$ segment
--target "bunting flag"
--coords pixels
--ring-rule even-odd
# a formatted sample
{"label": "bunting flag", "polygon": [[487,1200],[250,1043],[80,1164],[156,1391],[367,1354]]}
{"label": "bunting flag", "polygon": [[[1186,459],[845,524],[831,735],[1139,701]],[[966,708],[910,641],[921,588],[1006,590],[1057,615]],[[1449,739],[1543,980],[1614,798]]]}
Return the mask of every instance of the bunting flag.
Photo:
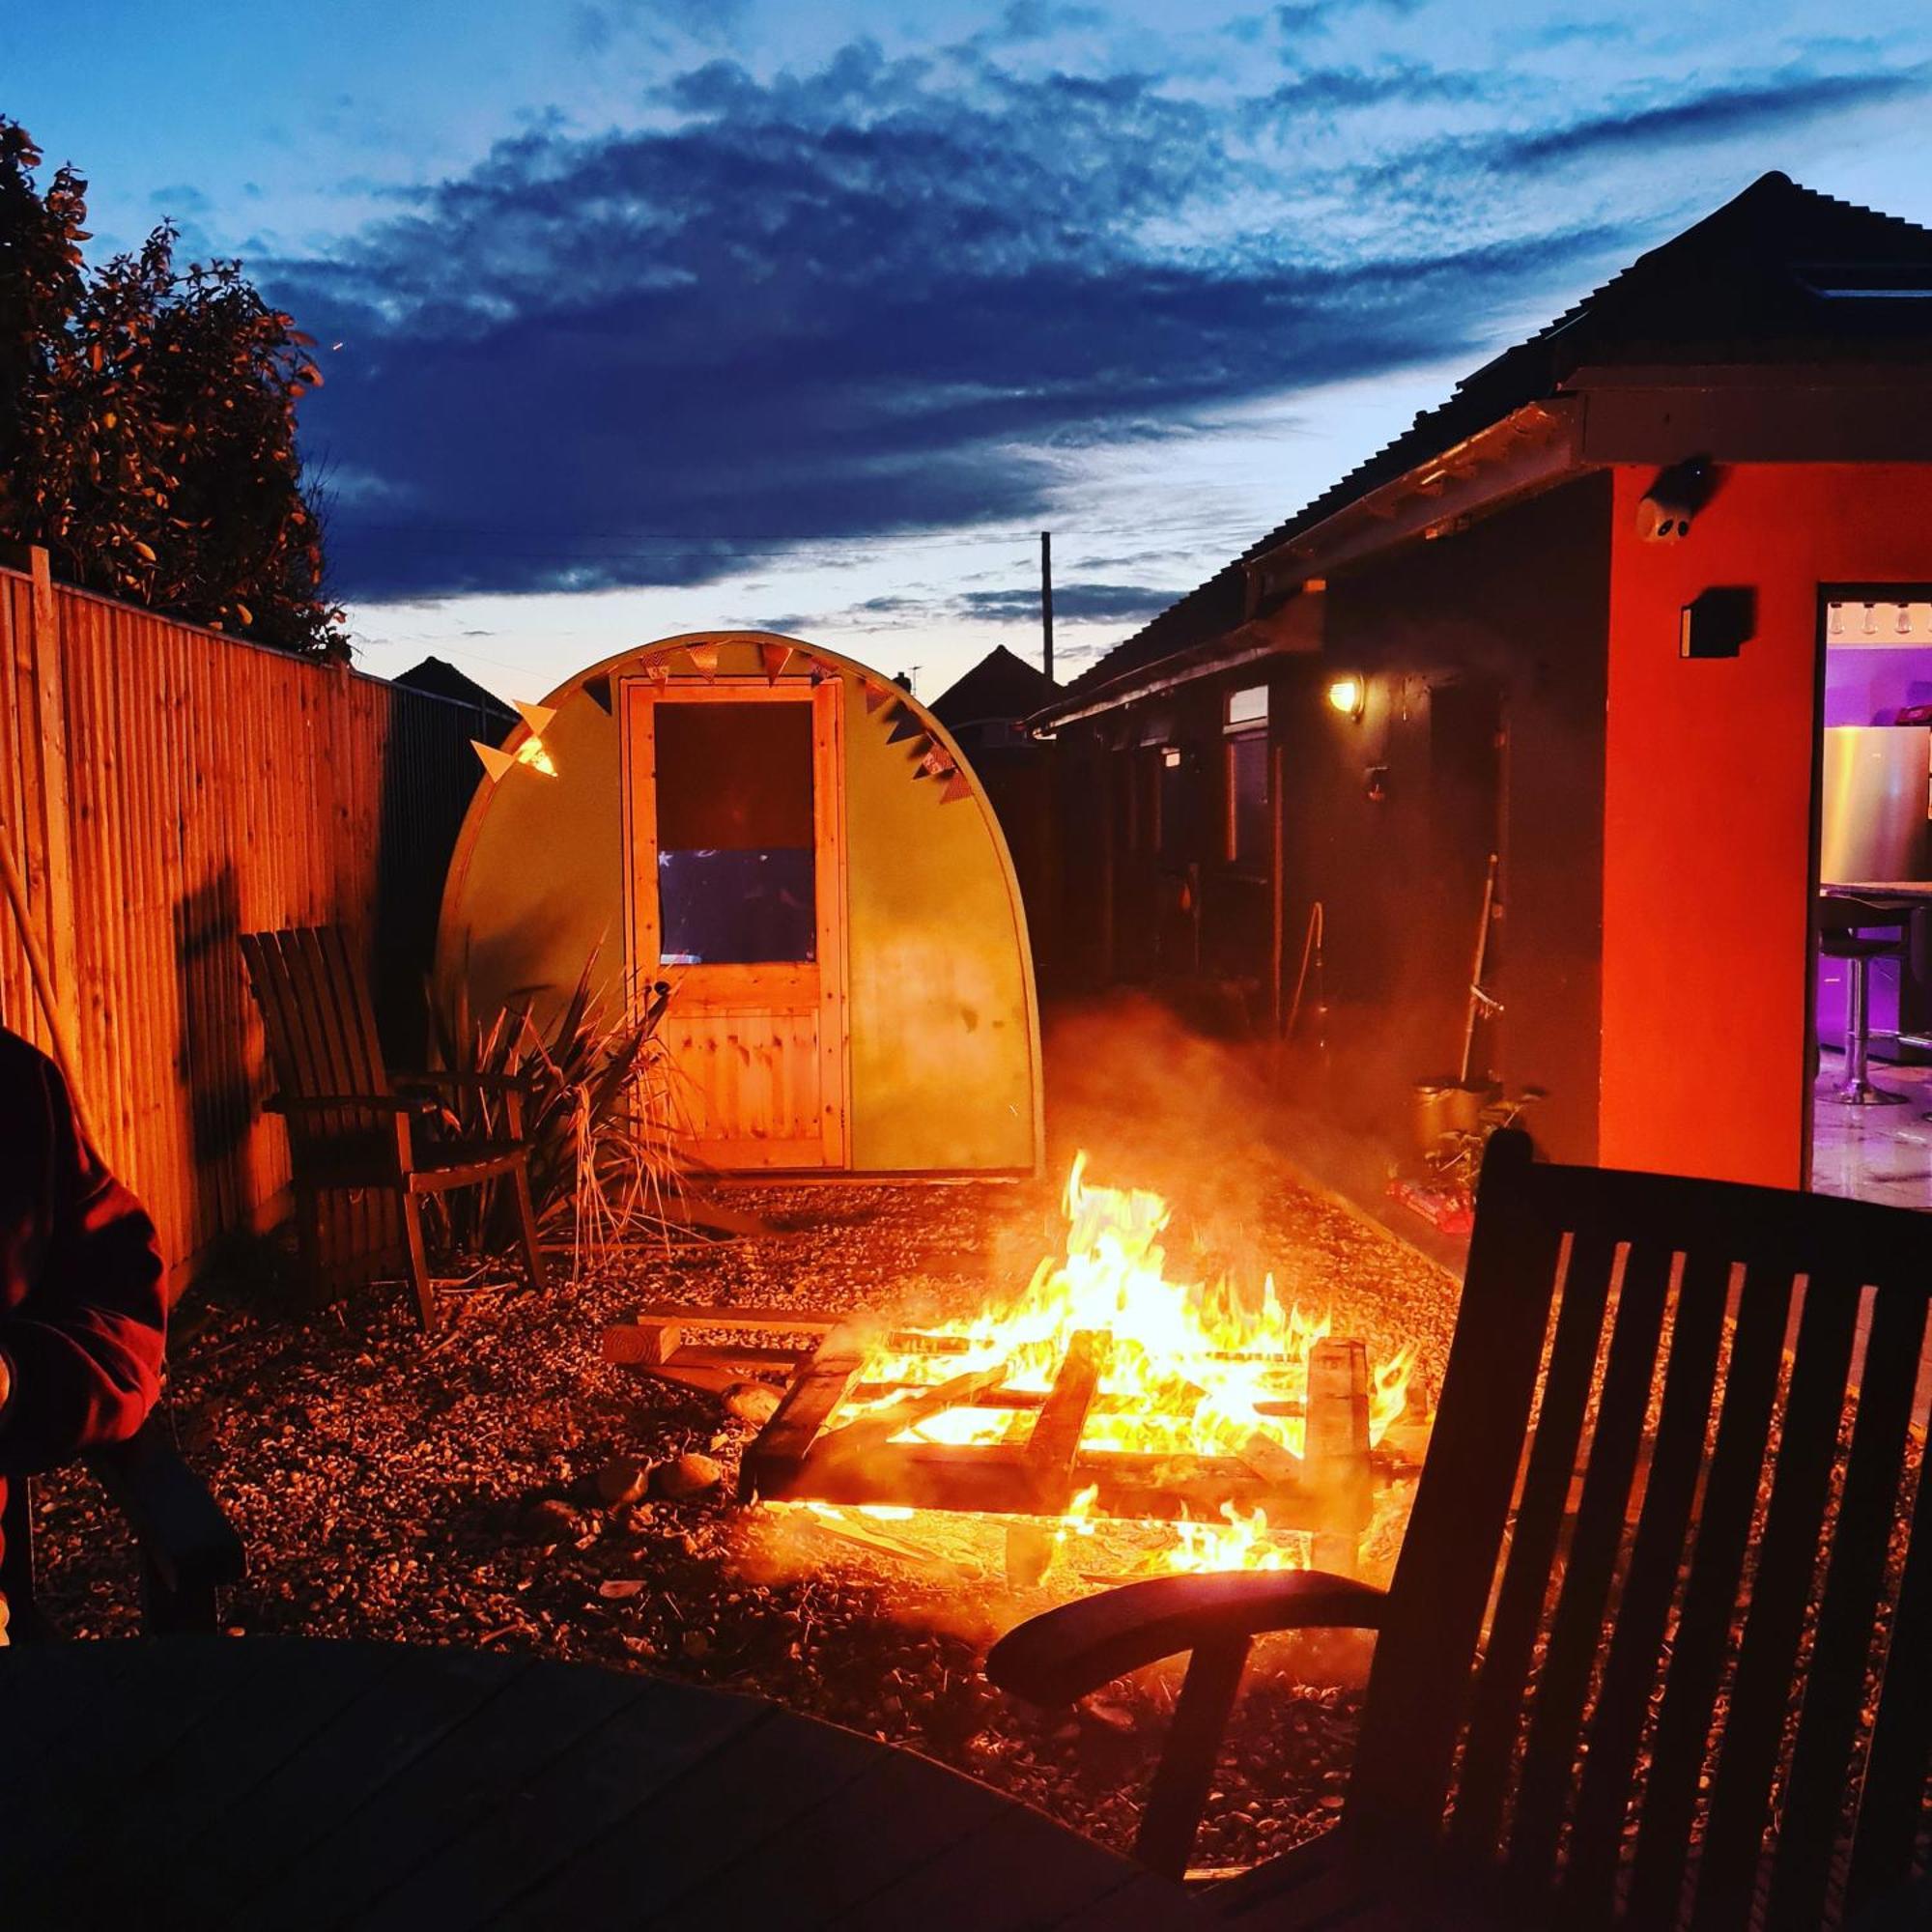
{"label": "bunting flag", "polygon": [[718,645],[714,642],[705,642],[684,647],[687,656],[695,669],[707,683],[715,681],[718,665]]}
{"label": "bunting flag", "polygon": [[875,714],[880,708],[888,702],[891,695],[888,690],[867,682],[864,685],[863,692],[866,710],[868,716]]}
{"label": "bunting flag", "polygon": [[775,687],[783,673],[794,653],[792,647],[783,643],[761,642],[759,646],[760,659],[770,686]]}
{"label": "bunting flag", "polygon": [[953,760],[943,749],[935,745],[924,755],[921,762],[919,776],[925,777],[948,777],[955,768]]}
{"label": "bunting flag", "polygon": [[972,796],[972,785],[964,773],[955,767],[946,780],[941,791],[941,803],[952,803]]}
{"label": "bunting flag", "polygon": [[923,728],[916,715],[901,702],[895,705],[891,715],[894,720],[888,743],[898,743],[914,737],[924,737]]}
{"label": "bunting flag", "polygon": [[513,699],[514,707],[528,726],[532,736],[540,738],[555,716],[555,708]]}
{"label": "bunting flag", "polygon": [[609,675],[605,674],[586,680],[582,687],[584,694],[608,716],[611,714],[612,705],[611,680]]}
{"label": "bunting flag", "polygon": [[472,738],[471,744],[492,782],[499,781],[516,762],[515,755]]}

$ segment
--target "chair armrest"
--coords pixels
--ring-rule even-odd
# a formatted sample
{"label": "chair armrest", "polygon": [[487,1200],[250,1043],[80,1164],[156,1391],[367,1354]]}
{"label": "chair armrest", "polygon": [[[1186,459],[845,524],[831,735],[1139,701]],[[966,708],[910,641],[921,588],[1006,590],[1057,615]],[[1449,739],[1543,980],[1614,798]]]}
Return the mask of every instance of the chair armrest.
{"label": "chair armrest", "polygon": [[528,1075],[438,1070],[393,1076],[395,1086],[404,1090],[414,1088],[465,1089],[487,1094],[519,1094],[527,1097],[532,1090]]}
{"label": "chair armrest", "polygon": [[404,1114],[418,1114],[433,1106],[433,1102],[424,1097],[398,1094],[347,1094],[323,1096],[301,1096],[272,1095],[265,1104],[268,1111],[293,1115],[347,1110],[359,1110]]}
{"label": "chair armrest", "polygon": [[131,1440],[89,1452],[86,1463],[128,1522],[144,1553],[170,1591],[226,1585],[240,1580],[245,1570],[245,1552],[240,1537],[208,1490],[151,1419]]}
{"label": "chair armrest", "polygon": [[1066,1705],[1123,1674],[1169,1656],[1245,1639],[1264,1633],[1302,1629],[1380,1629],[1385,1594],[1370,1585],[1319,1572],[1288,1571],[1168,1577],[1123,1585],[1056,1607],[1018,1626],[991,1647],[984,1673],[998,1687],[1041,1706]]}

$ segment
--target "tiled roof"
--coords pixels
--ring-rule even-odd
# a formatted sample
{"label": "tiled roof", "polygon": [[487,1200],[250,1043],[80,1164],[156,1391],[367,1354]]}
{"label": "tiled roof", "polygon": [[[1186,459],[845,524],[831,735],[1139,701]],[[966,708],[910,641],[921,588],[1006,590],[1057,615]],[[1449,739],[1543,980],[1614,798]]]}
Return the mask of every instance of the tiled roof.
{"label": "tiled roof", "polygon": [[1442,405],[1420,413],[1408,429],[1097,661],[1067,687],[1067,696],[1094,691],[1236,627],[1245,611],[1244,562],[1264,554],[1359,498],[1556,389],[1582,366],[1856,360],[1932,353],[1932,230],[1812,191],[1773,171],[1703,220],[1644,255],[1533,335],[1464,378]]}

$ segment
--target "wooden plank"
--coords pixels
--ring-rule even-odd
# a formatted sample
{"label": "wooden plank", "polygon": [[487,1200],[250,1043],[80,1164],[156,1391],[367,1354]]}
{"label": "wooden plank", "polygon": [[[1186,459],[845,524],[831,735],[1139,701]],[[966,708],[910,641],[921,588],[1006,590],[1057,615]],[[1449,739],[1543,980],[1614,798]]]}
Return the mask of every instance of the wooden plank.
{"label": "wooden plank", "polygon": [[1673,1266],[1673,1255],[1660,1244],[1647,1240],[1633,1246],[1627,1257],[1591,1442],[1583,1491],[1562,1573],[1554,1614],[1537,1684],[1518,1788],[1507,1860],[1514,1878],[1539,1896],[1553,1871],[1562,1826],[1572,1792],[1580,1723],[1593,1671],[1603,1654],[1605,1618],[1655,1375],[1661,1330]]}
{"label": "wooden plank", "polygon": [[1497,1602],[1486,1645],[1458,1785],[1450,1836],[1467,1858],[1484,1859],[1495,1848],[1525,1700],[1524,1695],[1582,1432],[1615,1256],[1615,1239],[1603,1230],[1577,1236],[1571,1249],[1545,1382]]}
{"label": "wooden plank", "polygon": [[1578,1928],[1609,1921],[1640,1745],[1662,1658],[1666,1625],[1681,1568],[1704,1453],[1731,1270],[1727,1257],[1705,1252],[1686,1258],[1656,1438],[1644,1489],[1642,1511],[1589,1730],[1583,1776],[1568,1843],[1560,1896],[1566,1920]]}
{"label": "wooden plank", "polygon": [[787,1494],[824,1423],[861,1375],[867,1350],[864,1337],[855,1330],[840,1326],[828,1334],[809,1367],[802,1370],[743,1463],[745,1492],[778,1496]]}
{"label": "wooden plank", "polygon": [[1693,1932],[1714,1932],[1745,1921],[1755,1893],[1771,1794],[1806,1609],[1810,1601],[1860,1304],[1859,1282],[1838,1274],[1813,1273],[1807,1281],[1767,1515],[1717,1770],[1690,1921]]}
{"label": "wooden plank", "polygon": [[1891,1631],[1859,1806],[1847,1886],[1846,1919],[1853,1923],[1868,1906],[1898,1893],[1909,1883],[1924,1813],[1924,1792],[1932,1768],[1932,1650],[1921,1634],[1932,1627],[1932,1480],[1927,1479],[1922,1449],[1904,1566],[1891,1620]]}
{"label": "wooden plank", "polygon": [[1790,1269],[1747,1269],[1732,1335],[1717,1435],[1705,1480],[1698,1525],[1657,1724],[1651,1740],[1643,1806],[1628,1893],[1631,1924],[1674,1924],[1706,1759],[1706,1747],[1725,1662],[1787,1329],[1793,1282]]}
{"label": "wooden plank", "polygon": [[1072,1479],[1081,1437],[1095,1397],[1107,1350],[1107,1338],[1094,1330],[1081,1330],[1072,1335],[1051,1389],[1037,1414],[1023,1452],[1023,1463],[1040,1513],[1062,1515],[1069,1509],[1076,1491]]}
{"label": "wooden plank", "polygon": [[1844,1482],[1834,1507],[1830,1563],[1804,1672],[1802,1715],[1779,1807],[1778,1836],[1766,1925],[1797,1932],[1825,1922],[1828,1886],[1840,1841],[1845,1793],[1854,1776],[1860,1725],[1891,1532],[1900,1515],[1904,1453],[1925,1341],[1926,1306],[1922,1276],[1877,1290],[1857,1397],[1857,1415]]}
{"label": "wooden plank", "polygon": [[[57,1006],[51,1028],[57,1040],[71,1042],[76,1035],[78,994],[77,922],[73,840],[71,817],[68,709],[60,614],[52,583],[47,551],[36,545],[28,552],[31,585],[26,639],[31,668],[34,728],[38,736],[39,868],[29,872],[42,891],[41,915]],[[87,1067],[74,1065],[74,1081],[85,1095],[91,1083]]]}

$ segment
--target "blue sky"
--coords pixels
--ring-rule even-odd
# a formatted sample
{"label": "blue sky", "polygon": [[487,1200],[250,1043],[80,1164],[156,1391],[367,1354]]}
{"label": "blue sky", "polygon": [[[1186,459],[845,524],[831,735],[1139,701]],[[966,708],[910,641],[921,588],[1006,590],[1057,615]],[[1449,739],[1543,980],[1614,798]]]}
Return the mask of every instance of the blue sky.
{"label": "blue sky", "polygon": [[91,178],[97,249],[128,246],[167,214],[193,252],[234,254],[322,340],[327,383],[304,412],[305,448],[332,493],[331,552],[363,663],[388,674],[434,649],[509,696],[529,696],[629,641],[725,623],[787,628],[938,690],[994,642],[1037,648],[1036,531],[1053,528],[1062,664],[1074,670],[1401,429],[1464,372],[1773,166],[1829,192],[1932,224],[1932,32],[1921,0],[1861,5],[1507,4],[1507,0],[1310,0],[1291,5],[784,5],[753,0],[469,0],[469,5],[99,0],[0,26],[0,108]]}

